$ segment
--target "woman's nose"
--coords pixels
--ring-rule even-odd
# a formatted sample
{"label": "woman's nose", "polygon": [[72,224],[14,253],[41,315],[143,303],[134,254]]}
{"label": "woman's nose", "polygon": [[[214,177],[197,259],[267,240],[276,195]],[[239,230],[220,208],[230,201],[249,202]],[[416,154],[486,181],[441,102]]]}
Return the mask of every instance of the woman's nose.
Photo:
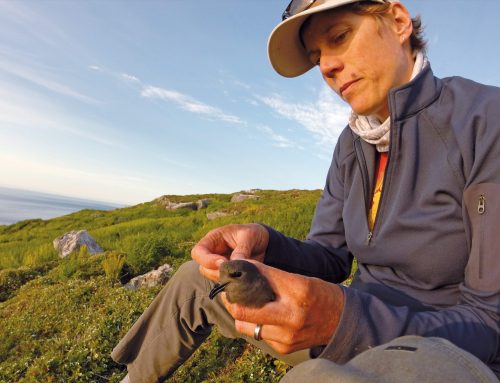
{"label": "woman's nose", "polygon": [[319,65],[320,71],[325,78],[333,79],[343,68],[343,64],[339,57],[331,55],[321,55]]}

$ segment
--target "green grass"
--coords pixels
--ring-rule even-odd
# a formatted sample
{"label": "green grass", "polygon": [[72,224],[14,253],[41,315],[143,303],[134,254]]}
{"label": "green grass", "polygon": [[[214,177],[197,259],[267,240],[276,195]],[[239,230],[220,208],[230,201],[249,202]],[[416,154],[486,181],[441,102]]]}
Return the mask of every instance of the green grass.
{"label": "green grass", "polygon": [[[159,291],[159,287],[130,292],[116,282],[118,270],[109,271],[109,261],[118,254],[124,254],[128,277],[148,271],[168,261],[175,268],[190,258],[191,247],[211,229],[229,223],[262,222],[299,239],[305,239],[320,192],[299,190],[280,191],[258,190],[260,198],[237,203],[230,203],[231,195],[218,194],[185,196],[167,196],[173,202],[195,201],[202,198],[211,199],[208,208],[198,211],[184,210],[170,211],[153,201],[130,207],[108,211],[85,210],[50,220],[27,220],[0,228],[0,382],[118,382],[125,374],[124,367],[114,363],[108,354]],[[288,367],[239,340],[224,339],[215,330],[208,340],[167,382],[278,382]],[[84,251],[59,260],[51,241],[69,231],[86,229],[106,252],[98,255],[89,255]],[[206,212],[223,211],[231,214],[209,222]]]}

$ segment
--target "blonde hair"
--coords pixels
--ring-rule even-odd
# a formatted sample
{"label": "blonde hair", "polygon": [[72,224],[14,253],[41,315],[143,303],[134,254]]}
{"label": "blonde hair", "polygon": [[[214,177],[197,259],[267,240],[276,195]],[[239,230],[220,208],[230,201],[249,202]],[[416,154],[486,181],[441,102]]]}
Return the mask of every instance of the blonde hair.
{"label": "blonde hair", "polygon": [[[370,1],[362,1],[341,7],[354,13],[362,15],[372,15],[378,18],[383,17],[388,11],[390,7],[390,3],[377,3]],[[415,16],[412,20],[413,31],[410,37],[410,44],[413,51],[421,51],[425,52],[427,43],[424,37],[423,25],[420,16]]]}
{"label": "blonde hair", "polygon": [[[388,11],[390,7],[390,3],[376,3],[372,1],[361,1],[354,3],[330,10],[336,12],[340,10],[347,10],[359,15],[370,15],[375,17],[380,20],[381,20]],[[423,35],[424,35],[423,27],[420,16],[412,17],[412,33],[410,37],[410,45],[413,52],[420,51],[425,53],[426,49],[427,43]],[[307,28],[311,21],[311,17],[308,17],[301,27],[299,34],[303,45],[304,45],[303,38],[303,31]]]}

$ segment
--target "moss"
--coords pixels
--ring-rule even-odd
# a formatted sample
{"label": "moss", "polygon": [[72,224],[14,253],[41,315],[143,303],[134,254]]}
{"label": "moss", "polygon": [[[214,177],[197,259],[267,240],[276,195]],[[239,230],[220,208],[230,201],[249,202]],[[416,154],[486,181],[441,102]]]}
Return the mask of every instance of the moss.
{"label": "moss", "polygon": [[[50,220],[29,220],[12,225],[0,226],[0,300],[5,300],[0,305],[0,382],[119,382],[126,372],[123,366],[119,366],[110,359],[110,352],[152,300],[160,288],[143,289],[132,292],[110,283],[102,266],[107,254],[126,254],[127,274],[147,271],[167,262],[176,268],[189,259],[192,246],[211,229],[229,223],[260,222],[268,224],[288,235],[300,238],[306,237],[320,191],[291,190],[287,191],[260,190],[255,192],[261,197],[236,204],[230,202],[231,195],[166,196],[173,201],[188,201],[209,198],[209,208],[198,211],[169,211],[153,201],[135,206],[107,211],[86,210]],[[215,330],[203,345],[167,382],[278,382],[289,367],[240,340],[224,339]],[[106,252],[98,255],[75,254],[60,260],[52,246],[52,240],[69,231],[87,229]],[[238,213],[211,221],[206,218],[206,212],[219,210]]]}

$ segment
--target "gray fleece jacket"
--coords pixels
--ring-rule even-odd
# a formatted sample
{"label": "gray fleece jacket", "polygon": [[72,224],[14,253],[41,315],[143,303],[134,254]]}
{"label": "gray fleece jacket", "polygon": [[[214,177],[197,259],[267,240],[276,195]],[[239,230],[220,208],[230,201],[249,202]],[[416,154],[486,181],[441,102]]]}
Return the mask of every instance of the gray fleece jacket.
{"label": "gray fleece jacket", "polygon": [[349,275],[354,256],[358,262],[358,270],[350,287],[344,287],[345,305],[339,326],[321,356],[342,364],[360,352],[404,335],[435,336],[445,338],[475,355],[500,376],[500,88],[482,85],[459,77],[437,79],[428,65],[412,82],[390,91],[389,98],[391,117],[391,141],[383,191],[373,231],[368,229],[367,216],[373,190],[375,171],[375,147],[363,141],[348,128],[344,130],[336,146],[324,190],[316,209],[310,233],[305,241],[297,241],[269,228],[270,236],[265,262],[278,268],[339,283]]}

